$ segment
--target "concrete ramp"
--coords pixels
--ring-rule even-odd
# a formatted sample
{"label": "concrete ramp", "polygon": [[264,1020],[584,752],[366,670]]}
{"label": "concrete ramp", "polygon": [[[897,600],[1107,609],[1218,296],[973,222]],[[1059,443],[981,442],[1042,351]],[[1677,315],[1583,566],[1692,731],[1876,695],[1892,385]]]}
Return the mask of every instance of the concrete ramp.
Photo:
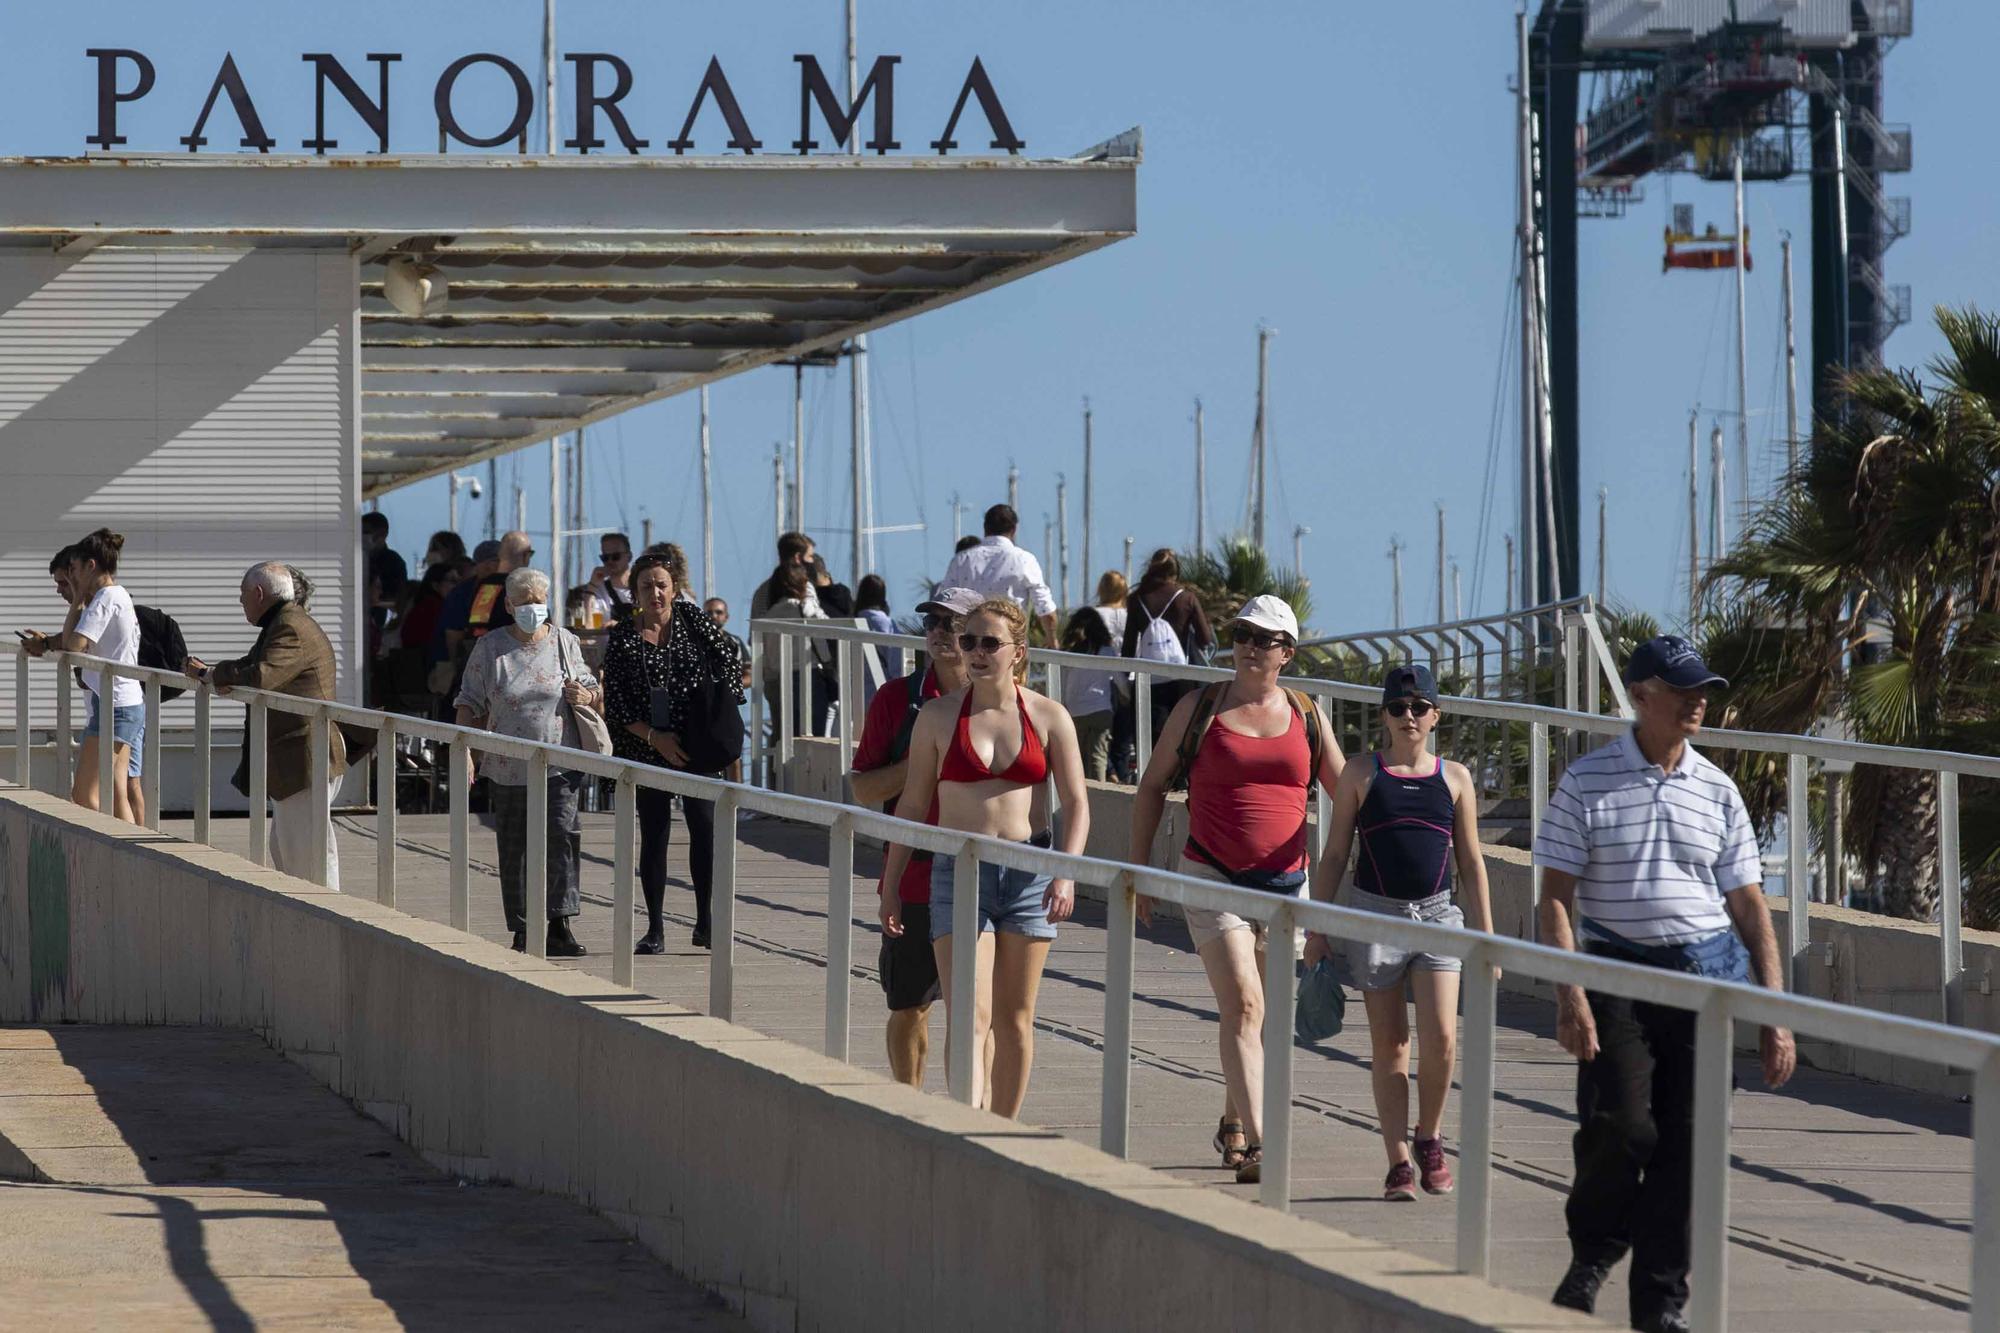
{"label": "concrete ramp", "polygon": [[501,1186],[472,1186],[444,1174],[251,1035],[197,1027],[0,1028],[0,1157],[14,1159],[21,1180],[0,1193],[0,1279],[9,1327],[177,1328],[666,1329],[713,1333],[745,1327],[717,1298],[671,1273],[643,1248],[576,1203]]}

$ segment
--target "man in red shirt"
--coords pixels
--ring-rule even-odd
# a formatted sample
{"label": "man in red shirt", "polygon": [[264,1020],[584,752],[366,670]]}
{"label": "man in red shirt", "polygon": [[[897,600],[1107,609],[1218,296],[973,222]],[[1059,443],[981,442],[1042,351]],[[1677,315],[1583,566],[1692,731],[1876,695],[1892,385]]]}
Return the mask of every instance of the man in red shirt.
{"label": "man in red shirt", "polygon": [[[872,699],[855,752],[850,780],[854,801],[892,811],[904,788],[911,731],[924,702],[966,687],[966,669],[954,639],[956,622],[984,600],[976,593],[963,588],[941,588],[915,609],[923,618],[929,668],[919,677],[911,673],[885,683]],[[927,1009],[939,996],[938,974],[929,929],[931,856],[920,852],[913,855],[897,889],[896,911],[905,927],[898,937],[883,936],[878,965],[890,1012],[887,1031],[888,1054],[895,1079],[921,1088],[928,1049]],[[936,823],[938,812],[934,799],[926,821]],[[886,900],[881,907],[885,916],[892,908]],[[878,897],[887,891],[878,882]]]}

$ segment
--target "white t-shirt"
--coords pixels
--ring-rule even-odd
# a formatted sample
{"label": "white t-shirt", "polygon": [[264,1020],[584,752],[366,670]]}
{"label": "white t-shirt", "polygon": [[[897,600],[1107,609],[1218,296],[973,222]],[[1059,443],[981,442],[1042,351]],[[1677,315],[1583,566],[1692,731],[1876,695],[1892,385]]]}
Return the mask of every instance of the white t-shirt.
{"label": "white t-shirt", "polygon": [[[101,589],[93,598],[76,624],[75,632],[93,642],[91,654],[119,664],[138,665],[139,629],[132,599],[124,587],[114,584]],[[144,688],[138,681],[120,676],[114,679],[113,708],[144,704]],[[92,692],[102,696],[100,672],[88,671],[84,673],[85,684]]]}

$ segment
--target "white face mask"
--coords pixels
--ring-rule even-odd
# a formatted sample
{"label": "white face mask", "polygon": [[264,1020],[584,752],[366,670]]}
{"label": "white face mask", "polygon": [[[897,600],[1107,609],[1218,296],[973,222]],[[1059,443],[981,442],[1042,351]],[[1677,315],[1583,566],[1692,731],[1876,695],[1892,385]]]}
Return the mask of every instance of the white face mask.
{"label": "white face mask", "polygon": [[531,603],[515,607],[512,612],[516,623],[523,632],[532,634],[538,631],[548,618],[548,606],[544,603]]}

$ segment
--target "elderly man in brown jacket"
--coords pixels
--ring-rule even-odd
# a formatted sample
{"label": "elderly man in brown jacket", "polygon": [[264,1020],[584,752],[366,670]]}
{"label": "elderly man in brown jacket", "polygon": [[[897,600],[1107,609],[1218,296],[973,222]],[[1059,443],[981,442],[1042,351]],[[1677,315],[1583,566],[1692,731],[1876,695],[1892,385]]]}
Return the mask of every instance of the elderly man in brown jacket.
{"label": "elderly man in brown jacket", "polygon": [[[279,561],[252,566],[243,579],[239,596],[246,620],[260,628],[259,637],[246,657],[210,666],[190,655],[185,668],[191,677],[211,683],[220,694],[241,686],[316,700],[333,699],[337,665],[327,635],[295,600],[296,587],[290,569]],[[340,728],[329,727],[328,806],[315,808],[311,792],[308,719],[272,709],[267,716],[267,793],[273,804],[271,849],[276,868],[288,874],[312,880],[310,861],[315,821],[325,829],[325,886],[338,890],[338,855],[330,817],[331,799],[348,760]],[[248,737],[232,784],[247,795],[250,787]]]}

